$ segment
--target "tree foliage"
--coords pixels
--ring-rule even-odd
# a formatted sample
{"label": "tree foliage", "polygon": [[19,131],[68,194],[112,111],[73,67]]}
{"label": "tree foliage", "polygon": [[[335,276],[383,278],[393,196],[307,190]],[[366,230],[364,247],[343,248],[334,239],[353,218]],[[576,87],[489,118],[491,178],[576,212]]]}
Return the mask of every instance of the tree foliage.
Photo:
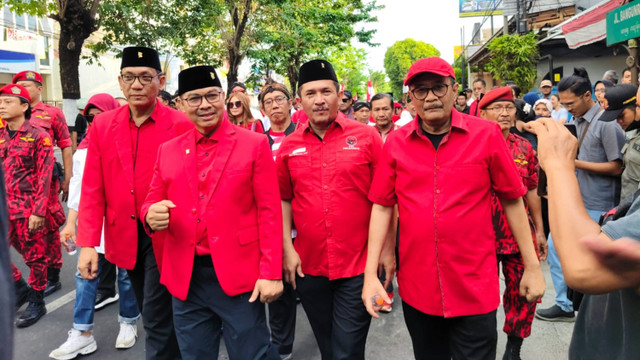
{"label": "tree foliage", "polygon": [[360,42],[372,45],[371,40],[375,30],[355,29],[358,24],[378,21],[375,17],[369,14],[379,8],[374,1],[354,0],[270,0],[265,8],[271,11],[264,13],[262,21],[266,26],[260,33],[261,43],[247,55],[253,59],[254,67],[262,73],[268,74],[271,70],[286,75],[291,89],[295,92],[298,79],[298,70],[302,63],[313,58],[319,58],[340,57],[339,53],[348,48],[351,40],[355,38]]}
{"label": "tree foliage", "polygon": [[536,66],[538,55],[538,49],[535,34],[532,32],[526,35],[504,35],[496,38],[487,45],[490,56],[489,62],[484,66],[484,70],[489,71],[494,77],[504,81],[511,80],[515,81],[522,89],[524,94],[534,86],[537,75],[537,70]]}
{"label": "tree foliage", "polygon": [[345,85],[345,89],[357,94],[360,96],[366,93],[367,78],[366,63],[366,52],[362,49],[358,49],[350,45],[339,51],[334,51],[326,58],[333,66],[339,81]]}
{"label": "tree foliage", "polygon": [[402,96],[403,81],[412,63],[422,58],[436,56],[440,56],[440,52],[432,45],[419,41],[408,38],[404,40],[395,42],[392,46],[387,49],[384,60],[384,65],[387,75],[390,80],[390,86],[395,98],[400,99]]}

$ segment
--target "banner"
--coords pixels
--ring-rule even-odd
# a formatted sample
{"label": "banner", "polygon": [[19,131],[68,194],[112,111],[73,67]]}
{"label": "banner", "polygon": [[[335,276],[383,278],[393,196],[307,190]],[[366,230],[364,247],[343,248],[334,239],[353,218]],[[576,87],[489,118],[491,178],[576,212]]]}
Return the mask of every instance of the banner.
{"label": "banner", "polygon": [[503,15],[502,4],[502,0],[459,0],[459,17],[471,17],[491,15]]}
{"label": "banner", "polygon": [[32,69],[36,69],[36,58],[34,54],[14,52],[10,51],[0,50],[0,72],[5,73],[9,73],[14,74],[26,70]]}

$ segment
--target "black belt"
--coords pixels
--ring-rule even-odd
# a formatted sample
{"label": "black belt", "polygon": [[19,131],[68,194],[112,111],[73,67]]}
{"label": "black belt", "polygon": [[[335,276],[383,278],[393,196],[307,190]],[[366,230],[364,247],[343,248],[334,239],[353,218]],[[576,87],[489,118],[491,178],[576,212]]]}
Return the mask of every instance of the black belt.
{"label": "black belt", "polygon": [[200,267],[204,267],[213,268],[213,265],[211,256],[209,255],[200,256],[196,255],[194,258],[194,266]]}

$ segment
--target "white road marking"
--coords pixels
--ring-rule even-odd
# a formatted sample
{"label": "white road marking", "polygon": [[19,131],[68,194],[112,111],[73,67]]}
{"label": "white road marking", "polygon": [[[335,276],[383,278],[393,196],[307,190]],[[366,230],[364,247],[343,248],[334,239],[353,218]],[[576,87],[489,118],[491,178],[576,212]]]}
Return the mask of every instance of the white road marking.
{"label": "white road marking", "polygon": [[46,305],[47,312],[50,313],[54,311],[68,303],[74,300],[76,296],[76,291],[74,290],[70,292],[51,302]]}

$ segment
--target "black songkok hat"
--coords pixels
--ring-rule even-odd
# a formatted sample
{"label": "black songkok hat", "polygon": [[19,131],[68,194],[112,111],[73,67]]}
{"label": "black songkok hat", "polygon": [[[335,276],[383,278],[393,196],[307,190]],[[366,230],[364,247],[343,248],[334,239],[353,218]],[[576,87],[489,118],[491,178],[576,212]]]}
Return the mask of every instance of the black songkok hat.
{"label": "black songkok hat", "polygon": [[220,80],[215,71],[214,67],[206,65],[201,65],[188,68],[180,72],[178,76],[178,94],[181,95],[189,91],[210,87],[222,87]]}
{"label": "black songkok hat", "polygon": [[132,67],[148,67],[153,68],[160,72],[162,71],[158,53],[155,49],[144,47],[128,47],[123,49],[121,67],[119,68]]}
{"label": "black songkok hat", "polygon": [[367,108],[367,109],[371,110],[371,106],[369,102],[362,101],[358,101],[353,104],[353,108],[354,112],[356,112],[363,108]]}
{"label": "black songkok hat", "polygon": [[330,80],[338,82],[337,77],[334,70],[332,66],[328,61],[324,60],[313,60],[303,64],[300,68],[299,74],[298,89],[304,84],[308,82],[320,80]]}

